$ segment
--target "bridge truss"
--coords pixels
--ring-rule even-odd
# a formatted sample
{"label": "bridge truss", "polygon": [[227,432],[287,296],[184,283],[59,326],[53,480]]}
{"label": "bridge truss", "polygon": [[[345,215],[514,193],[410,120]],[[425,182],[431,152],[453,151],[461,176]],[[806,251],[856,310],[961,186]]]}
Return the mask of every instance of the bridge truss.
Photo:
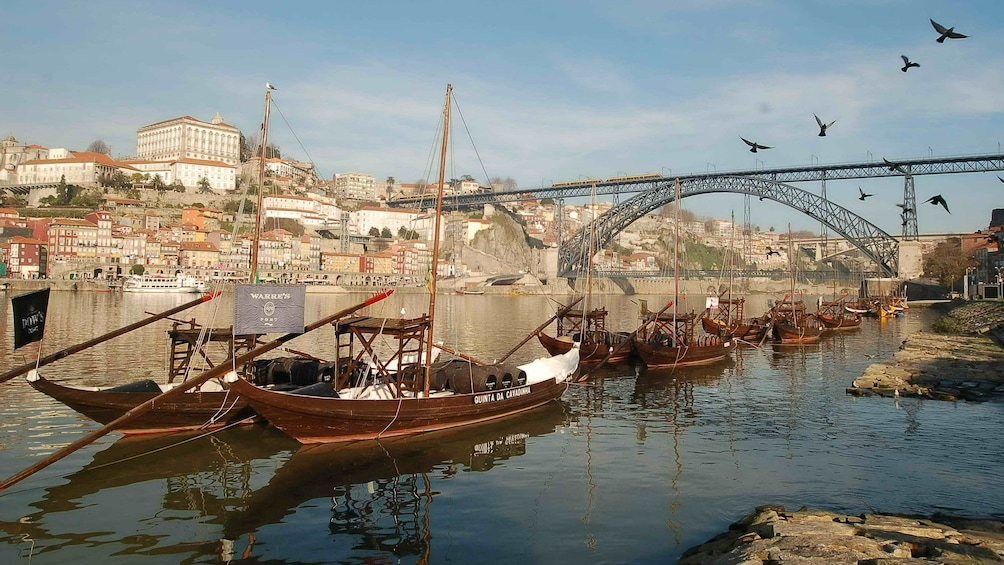
{"label": "bridge truss", "polygon": [[[680,198],[703,194],[727,192],[746,194],[779,202],[814,218],[845,238],[876,263],[888,277],[898,272],[898,241],[892,236],[848,210],[822,197],[790,185],[765,179],[741,177],[705,176],[681,179]],[[612,208],[597,219],[592,228],[593,250],[600,249],[609,243],[615,235],[639,218],[675,200],[677,196],[674,182],[662,181],[651,188]],[[590,255],[589,230],[582,229],[560,247],[558,268],[560,276],[570,276],[583,271]]]}

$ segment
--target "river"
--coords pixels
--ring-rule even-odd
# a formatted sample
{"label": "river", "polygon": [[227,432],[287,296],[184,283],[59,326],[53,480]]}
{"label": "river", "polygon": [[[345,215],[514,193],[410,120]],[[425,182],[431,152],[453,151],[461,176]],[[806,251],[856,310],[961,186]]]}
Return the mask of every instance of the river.
{"label": "river", "polygon": [[[602,370],[585,386],[571,386],[560,403],[508,421],[403,441],[305,449],[269,426],[236,428],[205,437],[171,436],[136,441],[112,434],[0,494],[0,563],[225,563],[668,563],[689,547],[707,540],[759,504],[773,503],[857,514],[874,510],[923,514],[939,512],[1004,519],[1004,408],[1003,404],[850,397],[843,391],[870,363],[892,356],[903,338],[933,322],[933,313],[914,307],[906,317],[884,321],[866,319],[860,330],[828,336],[818,345],[742,349],[730,360],[708,367],[674,371]],[[443,296],[438,299],[437,339],[487,361],[500,356],[556,309],[545,296]],[[36,391],[20,378],[0,385],[0,475],[7,477],[98,426]],[[52,294],[43,353],[52,352],[184,302],[188,297],[61,292]],[[167,363],[166,322],[160,322],[46,367],[43,375],[89,385],[116,384],[147,376],[161,380]],[[636,325],[639,298],[657,310],[665,296],[602,296],[593,302],[609,309],[608,328],[630,330]],[[0,311],[0,369],[20,365],[36,352],[33,344],[13,353],[9,305]],[[424,296],[397,294],[370,309],[372,315],[417,315],[426,311]],[[364,295],[308,295],[307,322],[359,301]],[[178,317],[204,317],[217,308],[221,327],[230,323],[228,295]],[[322,356],[331,334],[321,329],[289,345]],[[543,349],[533,341],[518,354],[520,361],[542,355]],[[752,315],[766,308],[765,297],[749,305]],[[692,297],[685,309],[703,307],[703,297]]]}

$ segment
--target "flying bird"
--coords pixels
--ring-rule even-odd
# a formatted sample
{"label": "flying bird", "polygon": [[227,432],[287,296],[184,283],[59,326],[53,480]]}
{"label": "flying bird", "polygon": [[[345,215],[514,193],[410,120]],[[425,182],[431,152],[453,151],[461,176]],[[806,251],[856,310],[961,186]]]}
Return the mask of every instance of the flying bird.
{"label": "flying bird", "polygon": [[820,129],[818,136],[826,136],[826,130],[832,126],[835,122],[835,120],[827,124],[822,121],[818,116],[814,114],[817,123]]}
{"label": "flying bird", "polygon": [[859,194],[860,192],[859,200],[863,201],[867,198],[873,196],[873,194],[865,194],[859,185]]}
{"label": "flying bird", "polygon": [[768,146],[762,145],[752,141],[750,141],[740,136],[740,139],[747,144],[750,148],[750,152],[757,153],[758,149],[769,149],[772,147]]}
{"label": "flying bird", "polygon": [[766,246],[766,256],[768,259],[773,255],[781,256],[779,251],[774,251],[770,246]]}
{"label": "flying bird", "polygon": [[933,205],[937,205],[939,204],[944,207],[947,212],[951,213],[948,207],[947,203],[943,197],[939,194],[932,197],[924,202],[930,203]]}
{"label": "flying bird", "polygon": [[930,21],[935,30],[941,35],[936,41],[939,43],[943,43],[946,38],[953,39],[960,39],[968,37],[968,36],[955,32],[954,27],[946,28],[932,19]]}
{"label": "flying bird", "polygon": [[900,55],[905,65],[901,69],[902,72],[906,73],[910,67],[920,67],[919,63],[911,62],[906,55]]}
{"label": "flying bird", "polygon": [[900,170],[900,165],[892,162],[887,159],[883,158],[883,162],[889,167],[889,171],[894,171],[903,172],[901,168]]}
{"label": "flying bird", "polygon": [[269,90],[277,90],[277,88],[270,83],[267,82],[266,84],[266,88]]}
{"label": "flying bird", "polygon": [[904,211],[900,214],[907,214],[905,213],[910,212],[914,211],[913,209],[904,204],[897,203],[896,206],[902,208],[903,210]]}

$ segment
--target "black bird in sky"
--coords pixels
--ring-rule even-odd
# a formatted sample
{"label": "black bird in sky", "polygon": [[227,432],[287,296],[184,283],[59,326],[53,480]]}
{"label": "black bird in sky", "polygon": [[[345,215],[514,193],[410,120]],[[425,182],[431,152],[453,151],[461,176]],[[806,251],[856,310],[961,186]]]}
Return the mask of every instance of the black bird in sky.
{"label": "black bird in sky", "polygon": [[867,198],[873,196],[873,194],[865,194],[859,185],[859,194],[860,192],[859,200],[863,201]]}
{"label": "black bird in sky", "polygon": [[1000,176],[998,176],[998,178],[1003,184],[1004,182],[1004,178],[1003,178]]}
{"label": "black bird in sky", "polygon": [[968,36],[955,32],[954,27],[946,28],[932,19],[930,21],[935,30],[941,35],[936,41],[939,43],[943,43],[946,38],[955,39],[960,39],[968,37]]}
{"label": "black bird in sky", "polygon": [[774,251],[770,246],[766,246],[766,256],[768,259],[773,255],[781,256],[779,251]]}
{"label": "black bird in sky", "polygon": [[897,203],[896,206],[902,208],[903,210],[904,211],[900,214],[907,214],[905,213],[910,212],[915,211],[911,208],[910,208],[905,204],[903,204]]}
{"label": "black bird in sky", "polygon": [[820,129],[818,136],[826,136],[827,129],[831,127],[835,122],[835,120],[827,124],[822,121],[818,116],[814,114],[817,123]]}
{"label": "black bird in sky", "polygon": [[903,172],[901,168],[900,170],[900,165],[892,162],[887,159],[883,158],[883,162],[889,167],[889,171],[894,171]]}
{"label": "black bird in sky", "polygon": [[771,149],[772,147],[759,144],[755,142],[746,139],[741,136],[740,135],[740,139],[747,144],[750,148],[750,152],[757,153],[758,149]]}
{"label": "black bird in sky", "polygon": [[910,67],[920,67],[919,63],[912,62],[904,55],[900,55],[905,65],[901,69],[902,72],[906,73]]}
{"label": "black bird in sky", "polygon": [[943,197],[939,194],[932,197],[924,202],[930,203],[933,205],[937,205],[939,204],[944,207],[947,212],[951,213],[948,207],[947,203]]}

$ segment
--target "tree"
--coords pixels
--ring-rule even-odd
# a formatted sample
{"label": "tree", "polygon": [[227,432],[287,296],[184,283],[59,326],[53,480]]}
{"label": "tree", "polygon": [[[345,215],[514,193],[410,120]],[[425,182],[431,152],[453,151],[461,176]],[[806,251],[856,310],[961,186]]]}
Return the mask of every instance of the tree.
{"label": "tree", "polygon": [[381,233],[380,230],[376,227],[374,226],[369,229],[368,235],[372,237],[380,237]]}
{"label": "tree", "polygon": [[199,192],[202,193],[212,193],[210,182],[207,177],[203,176],[198,182]]}
{"label": "tree", "polygon": [[176,180],[166,187],[167,190],[171,190],[177,192],[182,192],[182,193],[186,191],[186,188],[180,181]]}
{"label": "tree", "polygon": [[243,132],[239,132],[240,154],[240,162],[246,162],[254,156],[254,146],[257,144],[253,138],[249,138],[244,135]]}
{"label": "tree", "polygon": [[155,189],[160,190],[164,189],[166,187],[165,183],[159,174],[159,173],[154,175],[151,182],[151,186]]}
{"label": "tree", "polygon": [[141,173],[135,173],[130,176],[130,180],[132,184],[140,184],[144,183],[144,175]]}
{"label": "tree", "polygon": [[142,275],[145,271],[144,265],[140,264],[134,264],[130,269],[130,274],[138,275]]}
{"label": "tree", "polygon": [[942,285],[950,287],[956,279],[965,276],[967,267],[976,266],[977,262],[973,259],[972,254],[963,254],[961,240],[957,238],[951,238],[939,244],[931,251],[923,256],[924,271],[926,275],[939,281]]}
{"label": "tree", "polygon": [[115,171],[112,176],[111,180],[111,184],[114,188],[118,189],[122,189],[130,187],[130,178],[122,171]]}
{"label": "tree", "polygon": [[380,237],[384,238],[385,239],[390,239],[394,236],[393,235],[391,231],[387,226],[383,227],[380,233]]}
{"label": "tree", "polygon": [[110,155],[110,148],[107,143],[102,140],[95,140],[88,145],[86,149],[87,152],[94,152],[103,154]]}
{"label": "tree", "polygon": [[418,233],[414,230],[409,229],[402,225],[399,229],[397,234],[399,239],[406,240],[413,240],[419,238]]}

